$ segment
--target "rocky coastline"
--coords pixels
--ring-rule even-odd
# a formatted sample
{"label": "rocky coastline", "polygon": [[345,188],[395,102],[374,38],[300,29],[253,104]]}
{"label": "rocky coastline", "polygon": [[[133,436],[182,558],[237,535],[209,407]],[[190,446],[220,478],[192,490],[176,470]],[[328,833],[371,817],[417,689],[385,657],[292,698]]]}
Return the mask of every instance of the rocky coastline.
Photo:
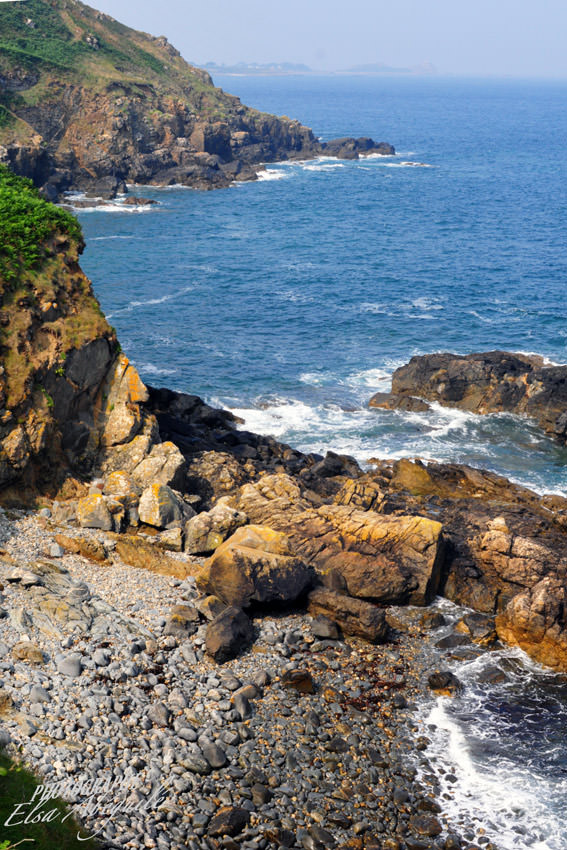
{"label": "rocky coastline", "polygon": [[49,201],[61,200],[65,192],[85,192],[91,197],[108,199],[127,192],[127,184],[180,185],[206,190],[226,187],[237,181],[255,180],[266,163],[289,160],[304,160],[325,156],[352,159],[373,154],[394,155],[393,146],[367,138],[344,138],[323,142],[297,120],[270,115],[243,105],[240,100],[215,86],[207,71],[188,64],[167,40],[136,31],[75,0],[28,0],[27,7],[4,9],[0,39],[0,162],[33,181]]}

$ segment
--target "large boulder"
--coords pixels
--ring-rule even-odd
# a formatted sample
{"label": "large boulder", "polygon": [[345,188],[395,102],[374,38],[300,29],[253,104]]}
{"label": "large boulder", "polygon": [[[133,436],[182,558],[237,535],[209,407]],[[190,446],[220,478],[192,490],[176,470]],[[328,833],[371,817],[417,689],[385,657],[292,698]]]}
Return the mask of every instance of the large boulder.
{"label": "large boulder", "polygon": [[342,576],[347,594],[386,604],[427,604],[436,594],[440,585],[443,564],[444,544],[441,524],[437,521],[418,516],[382,516],[373,511],[362,511],[347,505],[324,505],[314,509],[302,495],[297,484],[285,474],[266,476],[256,484],[244,485],[237,504],[254,521],[261,521],[286,534],[294,551],[315,568],[321,579],[334,570]]}
{"label": "large boulder", "polygon": [[318,588],[310,593],[308,611],[315,616],[323,615],[338,625],[345,634],[359,637],[372,643],[382,643],[387,640],[388,628],[384,610],[370,603],[350,597],[335,591],[324,588]]}
{"label": "large boulder", "polygon": [[77,518],[79,525],[83,528],[88,528],[99,529],[105,531],[111,531],[113,527],[112,515],[102,494],[93,494],[79,500],[77,507]]}
{"label": "large boulder", "polygon": [[224,543],[219,546],[208,561],[197,579],[197,585],[203,593],[215,595],[230,605],[245,607],[253,602],[266,603],[292,601],[301,595],[312,583],[312,571],[304,561],[295,555],[286,536],[269,528],[258,526],[246,526],[239,529]]}
{"label": "large boulder", "polygon": [[159,483],[154,483],[145,489],[140,498],[138,509],[140,520],[144,523],[159,528],[164,528],[171,523],[184,521],[191,517],[195,512],[177,493],[167,486]]}
{"label": "large boulder", "polygon": [[518,646],[540,663],[562,672],[567,671],[567,569],[562,578],[555,576],[547,576],[526,591],[515,596],[496,618],[496,627],[498,635],[504,642],[514,646]]}
{"label": "large boulder", "polygon": [[209,511],[200,513],[190,519],[185,526],[185,543],[184,548],[186,552],[192,554],[211,553],[240,527],[246,524],[248,520],[247,515],[227,504],[225,499],[220,499],[216,506]]}
{"label": "large boulder", "polygon": [[235,657],[253,640],[254,634],[252,623],[246,614],[238,607],[230,606],[209,623],[206,633],[206,652],[218,663],[222,663]]}

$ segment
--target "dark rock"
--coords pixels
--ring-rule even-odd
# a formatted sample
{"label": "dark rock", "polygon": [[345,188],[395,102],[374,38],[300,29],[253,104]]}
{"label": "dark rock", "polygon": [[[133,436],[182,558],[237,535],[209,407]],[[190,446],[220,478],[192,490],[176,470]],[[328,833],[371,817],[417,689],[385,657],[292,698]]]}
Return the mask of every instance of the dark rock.
{"label": "dark rock", "polygon": [[567,366],[549,366],[540,356],[517,354],[501,351],[492,351],[463,356],[446,353],[431,354],[412,358],[409,364],[395,371],[392,381],[392,392],[400,394],[414,394],[436,402],[482,414],[505,411],[525,415],[535,419],[546,432],[563,442],[567,441]]}
{"label": "dark rock", "polygon": [[241,832],[247,825],[251,814],[245,808],[227,806],[221,808],[208,824],[207,832],[211,837],[234,836]]}
{"label": "dark rock", "polygon": [[314,693],[315,688],[312,676],[307,670],[293,670],[283,673],[281,680],[283,687],[289,690],[294,690],[302,694],[310,694]]}
{"label": "dark rock", "polygon": [[438,819],[432,814],[416,814],[411,817],[409,823],[410,829],[419,835],[434,837],[438,835],[442,832],[442,827]]}
{"label": "dark rock", "polygon": [[374,395],[369,401],[368,406],[372,408],[376,408],[392,410],[400,410],[412,412],[425,412],[431,409],[429,404],[418,398],[412,396],[380,392]]}
{"label": "dark rock", "polygon": [[219,664],[237,656],[240,652],[252,642],[254,635],[252,623],[245,613],[240,608],[229,607],[208,624],[206,634],[206,652]]}
{"label": "dark rock", "polygon": [[309,604],[308,609],[311,614],[325,617],[337,624],[344,633],[357,636],[374,643],[384,643],[389,633],[384,610],[368,602],[350,597],[325,588],[318,588],[309,594]]}
{"label": "dark rock", "polygon": [[311,629],[314,636],[322,639],[339,640],[340,636],[340,632],[336,623],[324,615],[319,615],[312,620]]}
{"label": "dark rock", "polygon": [[428,680],[428,684],[432,691],[438,695],[449,696],[454,696],[462,690],[462,685],[458,678],[450,671],[438,671],[429,675]]}

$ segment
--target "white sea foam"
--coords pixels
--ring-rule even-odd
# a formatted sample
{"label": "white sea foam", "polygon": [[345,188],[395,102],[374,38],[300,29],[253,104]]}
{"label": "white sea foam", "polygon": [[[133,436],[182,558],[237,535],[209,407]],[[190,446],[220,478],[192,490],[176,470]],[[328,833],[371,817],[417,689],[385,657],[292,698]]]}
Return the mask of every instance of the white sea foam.
{"label": "white sea foam", "polygon": [[142,300],[131,300],[127,306],[114,311],[112,315],[116,315],[134,310],[138,308],[157,305],[178,299],[188,292],[192,291],[194,287],[191,285],[187,286],[174,292],[166,294],[157,298]]}
{"label": "white sea foam", "polygon": [[91,237],[88,242],[106,241],[115,240],[133,240],[139,238],[134,236],[118,235],[113,235],[109,236]]}
{"label": "white sea foam", "polygon": [[258,172],[258,181],[271,181],[285,179],[292,175],[288,172],[283,170],[279,169],[268,169],[264,171]]}
{"label": "white sea foam", "polygon": [[163,376],[172,376],[176,374],[176,370],[157,366],[153,363],[141,362],[136,362],[136,366],[142,375]]}
{"label": "white sea foam", "polygon": [[[502,750],[499,730],[492,721],[490,712],[485,710],[486,692],[477,685],[478,677],[485,667],[493,667],[502,661],[513,664],[513,677],[527,693],[533,692],[533,674],[555,676],[551,671],[545,671],[518,649],[506,649],[485,654],[470,662],[460,663],[458,674],[466,689],[466,708],[463,716],[471,725],[470,731],[460,718],[458,708],[449,698],[439,697],[431,709],[423,709],[420,719],[424,732],[430,740],[428,756],[432,764],[442,764],[446,772],[439,776],[443,792],[443,807],[454,826],[478,822],[485,828],[487,837],[503,850],[564,850],[565,821],[561,809],[564,804],[567,781],[558,774],[551,777],[543,775],[527,764],[512,759]],[[447,773],[455,775],[458,781],[454,783],[444,780]],[[506,703],[506,696],[504,691],[499,697]],[[446,609],[450,616],[456,612]]]}

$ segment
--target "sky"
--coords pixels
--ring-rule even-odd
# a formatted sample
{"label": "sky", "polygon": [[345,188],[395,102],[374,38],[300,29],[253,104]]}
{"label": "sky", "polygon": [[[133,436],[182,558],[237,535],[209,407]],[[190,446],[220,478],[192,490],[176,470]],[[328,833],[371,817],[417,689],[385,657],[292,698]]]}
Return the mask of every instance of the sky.
{"label": "sky", "polygon": [[567,0],[444,0],[399,0],[393,3],[363,0],[351,4],[342,0],[290,0],[280,4],[266,0],[209,0],[197,3],[183,0],[86,0],[92,5],[130,26],[158,35],[166,35],[188,61],[196,63],[289,62],[306,64],[315,69],[336,70],[367,63],[381,63],[396,67],[415,67],[429,62],[442,74],[567,78]]}

